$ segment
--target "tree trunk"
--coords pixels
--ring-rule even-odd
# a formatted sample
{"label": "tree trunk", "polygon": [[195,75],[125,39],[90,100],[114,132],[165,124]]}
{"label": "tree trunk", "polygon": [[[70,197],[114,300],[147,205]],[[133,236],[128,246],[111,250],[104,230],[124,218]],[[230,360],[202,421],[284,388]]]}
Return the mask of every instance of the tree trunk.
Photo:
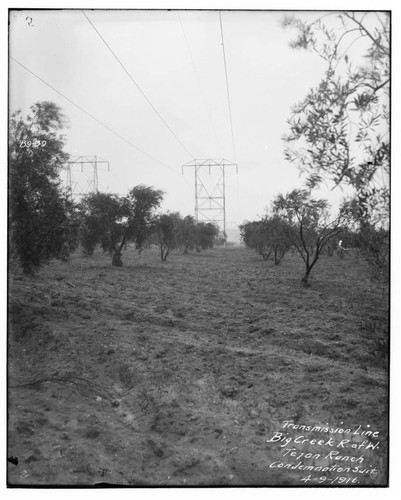
{"label": "tree trunk", "polygon": [[276,252],[275,250],[275,255],[274,259],[275,265],[279,265],[281,262],[284,256],[285,252],[280,252],[277,250]]}
{"label": "tree trunk", "polygon": [[167,261],[167,257],[170,255],[171,251],[171,249],[167,248],[164,255],[164,259],[162,259],[166,262]]}
{"label": "tree trunk", "polygon": [[309,286],[309,281],[310,269],[308,269],[305,273],[302,279],[301,280],[301,285],[306,288],[307,287]]}
{"label": "tree trunk", "polygon": [[123,266],[122,257],[122,256],[121,252],[115,251],[113,255],[112,261],[112,265],[114,266],[121,267]]}

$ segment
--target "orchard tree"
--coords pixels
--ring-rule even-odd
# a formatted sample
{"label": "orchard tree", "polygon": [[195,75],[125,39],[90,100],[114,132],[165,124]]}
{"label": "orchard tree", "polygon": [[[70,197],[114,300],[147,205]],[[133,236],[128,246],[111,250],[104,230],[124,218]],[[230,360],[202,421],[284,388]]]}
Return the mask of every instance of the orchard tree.
{"label": "orchard tree", "polygon": [[266,216],[259,221],[247,222],[240,226],[240,232],[243,240],[247,247],[253,248],[262,256],[264,260],[268,260],[272,255],[275,265],[280,264],[286,253],[292,247],[293,235],[293,227],[283,218],[275,214],[271,216]]}
{"label": "orchard tree", "polygon": [[293,228],[293,244],[301,256],[305,264],[305,272],[301,280],[301,284],[306,287],[309,286],[309,280],[311,271],[316,264],[325,246],[330,240],[340,233],[344,220],[344,216],[341,212],[336,219],[329,221],[329,206],[327,200],[321,199],[313,199],[308,190],[294,190],[285,196],[279,194],[272,203],[273,211],[279,216],[285,219]]}
{"label": "orchard tree", "polygon": [[147,186],[140,185],[131,189],[126,196],[104,193],[93,193],[85,197],[82,202],[82,208],[84,229],[82,233],[85,237],[89,238],[92,244],[100,244],[103,249],[112,253],[112,266],[122,266],[122,252],[128,242],[134,242],[137,249],[142,249],[152,230],[154,219],[154,210],[159,207],[163,197],[163,192]]}
{"label": "orchard tree", "polygon": [[156,243],[159,246],[160,250],[161,261],[166,261],[169,254],[179,246],[179,228],[182,220],[181,215],[177,212],[168,213],[157,216],[154,223],[154,232],[153,236]]}
{"label": "orchard tree", "polygon": [[255,250],[264,260],[268,260],[271,254],[271,250],[267,236],[267,228],[265,222],[262,220],[258,221],[245,221],[244,224],[239,226],[241,238],[244,243],[247,247]]}
{"label": "orchard tree", "polygon": [[297,38],[290,44],[294,49],[307,50],[322,58],[326,64],[325,74],[316,88],[312,88],[301,102],[293,106],[289,120],[290,132],[284,139],[286,143],[285,157],[307,175],[307,187],[312,188],[328,179],[338,185],[344,183],[352,187],[358,202],[358,217],[366,224],[378,219],[388,218],[389,202],[389,178],[390,158],[389,130],[390,52],[390,18],[388,12],[330,12],[311,22],[305,22],[297,18],[285,18],[284,25],[297,29]]}
{"label": "orchard tree", "polygon": [[65,259],[76,246],[78,230],[78,219],[76,209],[68,193],[62,188],[59,174],[63,165],[68,159],[68,154],[64,152],[64,138],[61,131],[65,125],[65,120],[59,107],[51,102],[38,102],[30,107],[30,113],[24,118],[20,110],[11,115],[9,126],[9,241],[10,255],[16,257],[25,273],[32,273],[52,258]]}
{"label": "orchard tree", "polygon": [[98,244],[102,247],[103,251],[109,251],[113,256],[113,265],[122,265],[117,262],[118,258],[117,255],[121,256],[119,249],[120,243],[122,242],[124,230],[124,223],[127,219],[128,213],[126,205],[121,197],[115,194],[97,192],[86,195],[81,202],[81,219],[80,242],[84,251],[87,255],[91,255]]}
{"label": "orchard tree", "polygon": [[253,222],[245,220],[243,224],[239,225],[240,237],[245,246],[250,247],[250,241],[252,233],[252,225],[256,223],[257,222]]}
{"label": "orchard tree", "polygon": [[197,232],[197,227],[195,218],[189,215],[180,219],[178,229],[178,246],[182,249],[184,254],[187,254],[189,250],[194,250],[196,244]]}
{"label": "orchard tree", "polygon": [[210,222],[206,223],[207,222],[198,222],[197,224],[196,243],[196,247],[197,251],[205,250],[213,247],[217,240],[220,234],[220,230],[218,226]]}
{"label": "orchard tree", "polygon": [[102,219],[86,211],[86,202],[81,208],[81,219],[79,235],[79,239],[84,255],[89,256],[93,255],[94,250],[99,243],[99,234],[102,230],[101,227]]}
{"label": "orchard tree", "polygon": [[286,252],[290,250],[292,246],[293,236],[293,227],[284,219],[275,214],[270,217],[265,217],[264,221],[266,225],[268,238],[270,242],[270,246],[273,256],[275,265],[280,264],[286,253]]}
{"label": "orchard tree", "polygon": [[388,228],[384,227],[377,227],[372,223],[368,223],[360,219],[358,201],[354,198],[343,200],[341,208],[342,213],[347,217],[347,227],[342,233],[343,238],[347,245],[358,250],[358,253],[364,257],[370,265],[373,277],[380,277],[389,280],[390,258],[390,237]]}

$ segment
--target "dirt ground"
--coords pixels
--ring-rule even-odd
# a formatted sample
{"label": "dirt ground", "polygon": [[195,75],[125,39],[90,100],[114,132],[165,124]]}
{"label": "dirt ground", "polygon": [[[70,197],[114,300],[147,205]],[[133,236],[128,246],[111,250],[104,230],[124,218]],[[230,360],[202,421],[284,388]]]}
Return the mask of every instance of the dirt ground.
{"label": "dirt ground", "polygon": [[[281,443],[270,441],[286,420],[296,425],[326,425],[355,429],[359,427],[380,430],[380,448],[364,451],[365,465],[378,472],[358,474],[358,484],[385,485],[387,468],[388,326],[388,286],[372,280],[364,260],[323,256],[314,270],[310,289],[299,287],[304,264],[297,255],[287,255],[279,267],[260,259],[253,251],[239,247],[187,254],[172,254],[167,262],[161,263],[156,249],[145,250],[141,256],[131,247],[123,256],[124,268],[111,267],[111,258],[99,251],[89,258],[76,253],[68,263],[55,262],[43,268],[35,279],[10,270],[9,281],[8,380],[8,485],[92,485],[102,483],[137,486],[308,485],[300,471],[269,466],[284,456]],[[306,442],[302,451],[313,450]],[[339,474],[328,472],[327,480]]]}

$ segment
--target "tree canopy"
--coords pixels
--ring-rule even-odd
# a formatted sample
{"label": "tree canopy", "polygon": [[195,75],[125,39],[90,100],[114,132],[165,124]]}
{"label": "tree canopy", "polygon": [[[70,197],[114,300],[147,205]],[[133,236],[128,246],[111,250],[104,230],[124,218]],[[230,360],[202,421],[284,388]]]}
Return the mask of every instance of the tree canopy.
{"label": "tree canopy", "polygon": [[137,249],[141,249],[152,231],[154,219],[154,211],[160,204],[163,198],[163,192],[147,186],[140,185],[131,189],[126,196],[120,196],[116,194],[102,193],[93,193],[86,196],[82,201],[81,207],[83,224],[83,230],[81,234],[81,240],[84,244],[89,241],[94,245],[100,243],[103,249],[109,251],[113,254],[112,263],[116,266],[122,266],[122,252],[127,242],[134,242]]}
{"label": "tree canopy", "polygon": [[389,177],[390,160],[389,127],[390,56],[390,18],[388,12],[331,12],[319,17],[315,22],[305,22],[295,18],[285,18],[284,25],[297,29],[297,36],[291,44],[292,48],[311,51],[324,60],[326,64],[325,74],[316,88],[312,88],[302,101],[293,106],[289,120],[290,132],[284,138],[286,143],[285,156],[307,175],[307,187],[312,188],[328,179],[337,184],[346,183],[354,189],[358,202],[359,216],[362,220],[371,221],[377,216],[382,220],[388,216],[389,204]]}
{"label": "tree canopy", "polygon": [[77,214],[68,193],[62,188],[59,176],[60,169],[68,158],[68,154],[64,152],[64,138],[60,131],[65,127],[65,120],[59,107],[51,102],[39,102],[30,107],[30,113],[24,118],[20,110],[11,115],[9,130],[9,233],[10,255],[17,258],[25,272],[32,273],[51,258],[66,258],[71,250],[75,247],[78,228]]}
{"label": "tree canopy", "polygon": [[193,216],[188,215],[183,218],[179,221],[178,236],[178,244],[185,254],[190,250],[194,249],[196,245],[197,235],[198,230],[196,221]]}
{"label": "tree canopy", "polygon": [[220,234],[220,230],[218,226],[211,222],[204,222],[200,221],[202,222],[197,222],[196,243],[196,247],[198,251],[207,249],[213,247],[217,240]]}
{"label": "tree canopy", "polygon": [[273,212],[287,221],[295,230],[291,232],[293,244],[301,256],[305,264],[305,273],[301,280],[302,286],[308,286],[310,274],[317,262],[323,249],[330,240],[340,233],[345,217],[342,212],[334,219],[330,221],[330,214],[328,200],[312,198],[309,190],[294,190],[285,196],[280,194],[275,199],[272,204]]}
{"label": "tree canopy", "polygon": [[179,246],[179,230],[182,218],[179,212],[169,212],[167,213],[158,215],[155,220],[154,225],[154,236],[156,244],[159,246],[161,259],[162,261],[166,261],[169,254]]}
{"label": "tree canopy", "polygon": [[256,250],[258,254],[262,256],[264,260],[268,260],[272,255],[276,265],[280,263],[284,257],[286,252],[291,248],[293,237],[293,229],[288,221],[276,214],[270,216],[264,216],[261,220],[252,222],[246,221],[240,227],[240,232],[242,240],[248,248],[252,248]]}

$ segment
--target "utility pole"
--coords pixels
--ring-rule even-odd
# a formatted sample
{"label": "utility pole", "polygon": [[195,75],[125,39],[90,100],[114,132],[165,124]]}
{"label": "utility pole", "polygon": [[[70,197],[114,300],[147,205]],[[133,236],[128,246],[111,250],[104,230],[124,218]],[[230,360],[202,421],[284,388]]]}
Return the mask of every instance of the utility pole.
{"label": "utility pole", "polygon": [[[235,166],[238,174],[238,166],[237,164],[223,158],[217,158],[213,159],[195,159],[181,166],[183,174],[185,167],[189,167],[194,168],[195,202],[195,217],[198,222],[204,221],[213,222],[217,222],[223,230],[224,238],[226,238],[226,213],[225,190],[225,168],[229,166]],[[207,182],[204,174],[207,168],[210,176],[212,171],[218,176],[213,175],[214,182]]]}
{"label": "utility pole", "polygon": [[[76,157],[71,157],[69,161],[65,162],[64,167],[66,171],[66,182],[67,186],[70,190],[72,198],[80,198],[89,193],[94,193],[98,192],[98,164],[107,164],[108,171],[110,171],[109,161],[108,161],[96,156],[78,156]],[[84,166],[90,166],[91,172],[78,181],[72,172],[74,167],[81,165],[81,174],[84,174]]]}

